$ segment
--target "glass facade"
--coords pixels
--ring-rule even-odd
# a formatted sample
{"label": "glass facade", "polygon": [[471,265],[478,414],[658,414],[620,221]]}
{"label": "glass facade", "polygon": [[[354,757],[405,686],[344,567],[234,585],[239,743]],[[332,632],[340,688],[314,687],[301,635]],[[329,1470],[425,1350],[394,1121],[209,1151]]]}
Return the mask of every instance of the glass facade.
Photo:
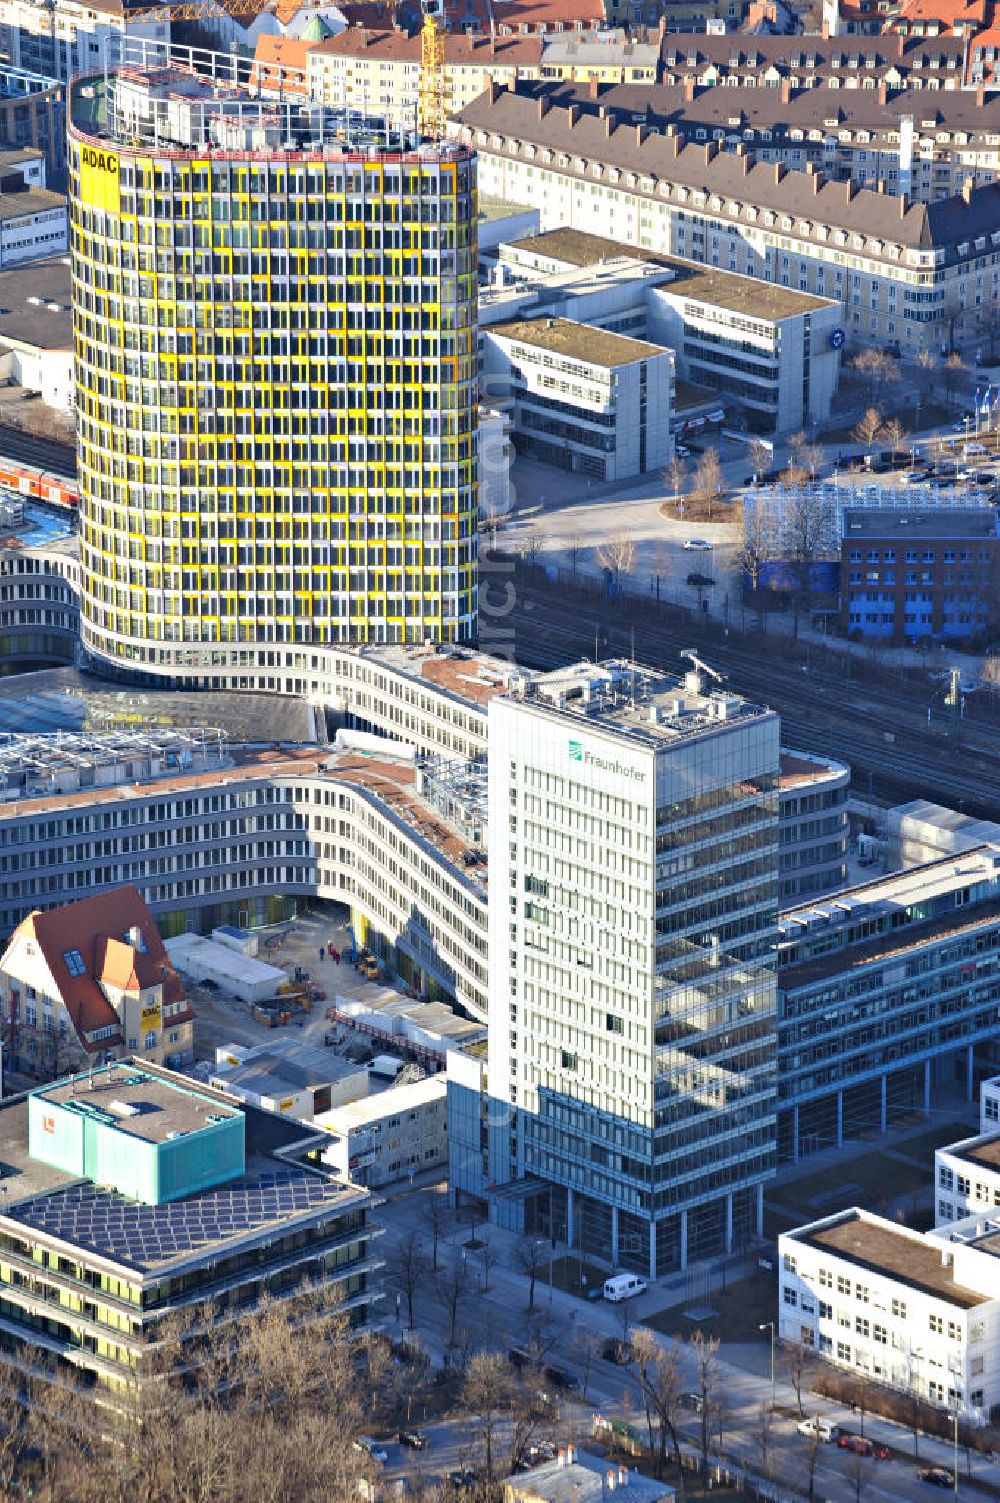
{"label": "glass facade", "polygon": [[[566,714],[570,753],[531,722],[559,719],[542,709],[491,704],[491,1087],[508,1105],[491,1145],[490,1172],[498,1183],[531,1177],[568,1192],[546,1210],[545,1191],[531,1215],[538,1225],[549,1213],[596,1257],[661,1272],[747,1241],[755,1223],[755,1188],[774,1172],[775,1149],[777,1007],[773,957],[778,915],[777,718],[757,710],[714,734],[656,737]],[[516,731],[492,733],[508,716]]]}
{"label": "glass facade", "polygon": [[333,143],[302,150],[220,150],[213,142],[168,151],[105,129],[100,79],[73,86],[69,156],[78,422],[84,644],[96,658],[184,677],[237,652],[237,644],[458,640],[471,636],[476,612],[476,161],[469,151],[444,145],[405,152],[354,152]]}

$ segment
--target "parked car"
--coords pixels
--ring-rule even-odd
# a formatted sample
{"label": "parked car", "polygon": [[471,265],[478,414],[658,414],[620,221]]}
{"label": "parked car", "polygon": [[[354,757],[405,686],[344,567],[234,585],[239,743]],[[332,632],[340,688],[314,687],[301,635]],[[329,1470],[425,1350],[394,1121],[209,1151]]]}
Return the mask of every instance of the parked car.
{"label": "parked car", "polygon": [[425,1450],[429,1444],[428,1437],[422,1431],[414,1429],[399,1431],[398,1437],[400,1444],[415,1450]]}
{"label": "parked car", "polygon": [[825,1442],[835,1442],[839,1434],[839,1427],[830,1421],[818,1416],[812,1416],[800,1420],[797,1424],[797,1430],[799,1434],[810,1438],[814,1436]]}
{"label": "parked car", "polygon": [[600,1355],[603,1359],[620,1366],[628,1365],[633,1359],[633,1351],[631,1345],[617,1338],[613,1338],[604,1342],[600,1349]]}
{"label": "parked car", "polygon": [[860,1455],[886,1460],[890,1459],[891,1453],[889,1448],[866,1437],[849,1432],[839,1432],[837,1439],[838,1446]]}
{"label": "parked car", "polygon": [[530,1354],[522,1348],[512,1347],[508,1352],[508,1360],[513,1368],[519,1371],[527,1367],[534,1365]]}
{"label": "parked car", "polygon": [[619,1302],[645,1293],[648,1286],[645,1280],[635,1274],[625,1273],[608,1277],[603,1287],[603,1298],[610,1302]]}
{"label": "parked car", "polygon": [[388,1455],[384,1448],[377,1442],[367,1437],[360,1437],[353,1442],[353,1448],[357,1451],[368,1455],[371,1459],[379,1464],[384,1465],[388,1460]]}
{"label": "parked car", "polygon": [[949,1469],[941,1467],[930,1467],[919,1470],[918,1479],[933,1486],[943,1489],[954,1489],[955,1481],[954,1475]]}
{"label": "parked car", "polygon": [[700,1393],[694,1392],[682,1394],[680,1402],[685,1409],[698,1413],[702,1412],[704,1405],[703,1397]]}
{"label": "parked car", "polygon": [[714,580],[713,578],[699,572],[692,572],[687,577],[687,582],[689,586],[704,588],[710,587],[714,585]]}
{"label": "parked car", "polygon": [[452,1487],[458,1490],[469,1490],[475,1487],[478,1480],[478,1475],[472,1468],[462,1467],[451,1470],[448,1474],[448,1479]]}
{"label": "parked car", "polygon": [[544,1368],[543,1375],[553,1387],[565,1391],[570,1391],[579,1387],[579,1380],[569,1369],[555,1365],[549,1365]]}
{"label": "parked car", "polygon": [[689,538],[684,541],[683,548],[687,551],[711,551],[713,547],[712,543],[706,540],[697,538]]}

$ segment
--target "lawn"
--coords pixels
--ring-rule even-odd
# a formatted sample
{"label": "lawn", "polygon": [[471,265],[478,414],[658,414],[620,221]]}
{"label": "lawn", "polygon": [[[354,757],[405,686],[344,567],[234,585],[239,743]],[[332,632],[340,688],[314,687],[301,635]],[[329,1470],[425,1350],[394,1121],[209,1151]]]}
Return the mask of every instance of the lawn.
{"label": "lawn", "polygon": [[835,1176],[829,1169],[766,1189],[766,1198],[773,1206],[791,1211],[805,1219],[812,1219],[857,1203],[867,1207],[884,1202],[886,1187],[890,1187],[893,1198],[918,1191],[930,1182],[933,1168],[932,1161],[923,1167],[908,1164],[884,1154],[873,1153],[860,1156],[841,1165]]}
{"label": "lawn", "polygon": [[691,1337],[696,1330],[707,1336],[730,1342],[758,1341],[762,1339],[759,1326],[777,1318],[777,1292],[775,1271],[756,1270],[753,1274],[733,1282],[725,1290],[715,1287],[699,1304],[706,1303],[714,1313],[708,1318],[695,1321],[685,1315],[683,1306],[669,1307],[644,1318],[642,1323],[664,1334]]}
{"label": "lawn", "polygon": [[[579,1297],[601,1297],[604,1283],[608,1275],[603,1267],[584,1260],[573,1254],[555,1258],[551,1264],[552,1286]],[[538,1283],[544,1285],[549,1284],[549,1263],[543,1263],[538,1272]]]}
{"label": "lawn", "polygon": [[936,1148],[976,1135],[977,1129],[968,1123],[959,1121],[939,1125],[934,1128],[907,1138],[896,1144],[897,1150],[908,1157],[927,1164],[931,1173],[933,1166],[933,1153]]}

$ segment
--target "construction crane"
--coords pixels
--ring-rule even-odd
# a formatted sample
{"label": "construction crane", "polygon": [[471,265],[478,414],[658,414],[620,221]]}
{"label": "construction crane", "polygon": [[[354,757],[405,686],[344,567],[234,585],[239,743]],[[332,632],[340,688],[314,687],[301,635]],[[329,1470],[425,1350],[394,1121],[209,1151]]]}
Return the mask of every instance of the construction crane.
{"label": "construction crane", "polygon": [[680,650],[679,656],[688,660],[696,673],[703,673],[708,675],[718,683],[724,683],[724,676],[712,668],[699,657],[694,649]]}
{"label": "construction crane", "polygon": [[192,21],[220,19],[220,11],[235,18],[243,16],[255,17],[263,8],[263,0],[169,0],[163,4],[151,4],[141,3],[134,7],[126,3],[124,17],[126,22],[148,19],[159,19],[175,21]]}
{"label": "construction crane", "polygon": [[445,53],[445,32],[443,24],[443,6],[440,0],[422,0],[423,22],[421,33],[421,68],[418,105],[418,128],[421,136],[436,141],[444,139],[450,92]]}

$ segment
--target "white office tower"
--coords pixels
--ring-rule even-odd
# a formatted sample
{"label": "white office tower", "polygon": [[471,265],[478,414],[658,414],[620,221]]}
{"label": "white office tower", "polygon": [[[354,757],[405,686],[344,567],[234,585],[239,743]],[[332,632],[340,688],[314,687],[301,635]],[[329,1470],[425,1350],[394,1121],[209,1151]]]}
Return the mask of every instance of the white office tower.
{"label": "white office tower", "polygon": [[652,1277],[745,1244],[760,1228],[763,1186],[775,1162],[777,839],[778,715],[718,687],[698,665],[680,680],[620,660],[518,681],[489,707],[490,896],[489,1177],[491,1202],[499,1219],[530,1232],[554,1232],[596,1260],[636,1269]]}

